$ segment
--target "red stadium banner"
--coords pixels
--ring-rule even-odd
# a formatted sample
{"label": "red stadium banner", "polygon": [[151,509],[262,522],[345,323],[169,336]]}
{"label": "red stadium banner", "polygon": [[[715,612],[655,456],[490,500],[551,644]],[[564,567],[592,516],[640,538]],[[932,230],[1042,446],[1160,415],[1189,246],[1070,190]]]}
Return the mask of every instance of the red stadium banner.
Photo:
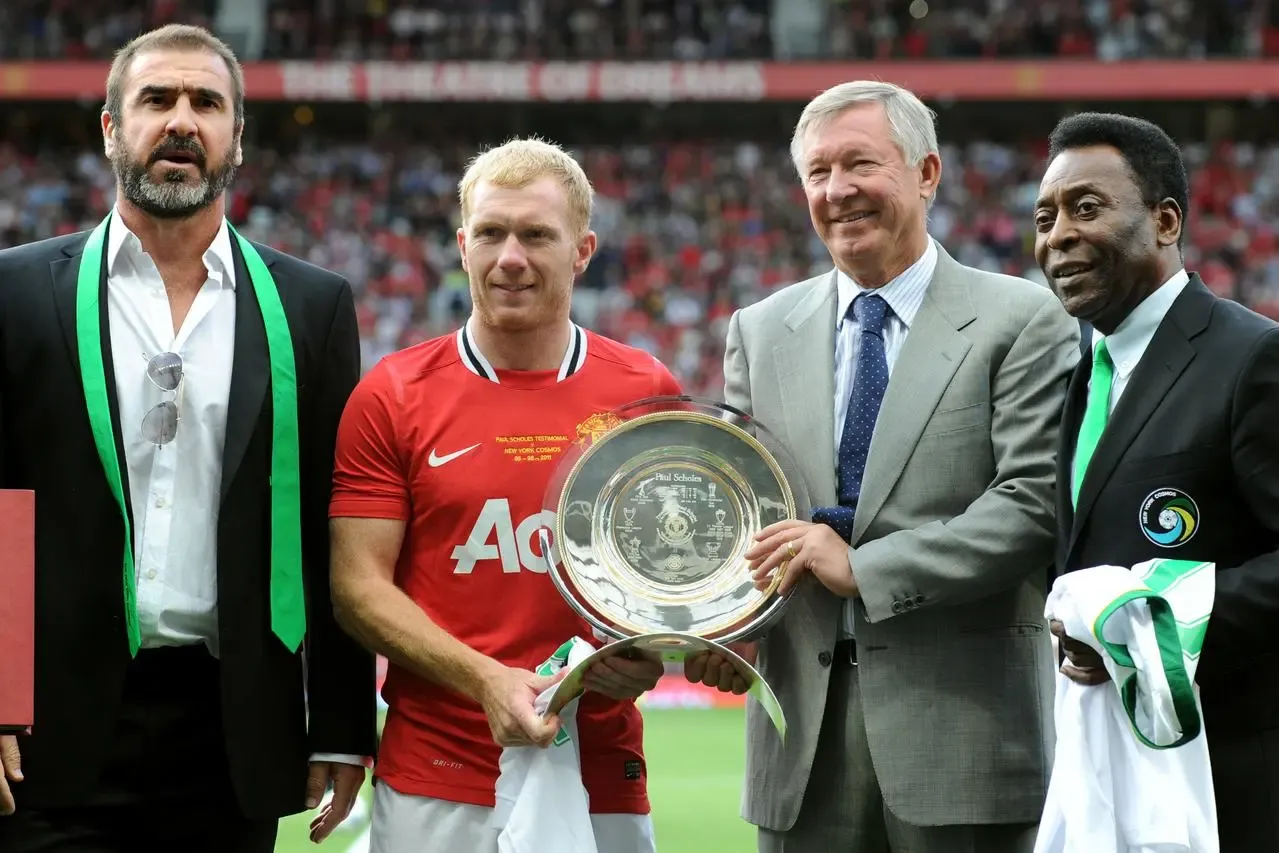
{"label": "red stadium banner", "polygon": [[[537,63],[460,62],[274,62],[245,64],[247,94],[250,100],[300,102],[544,102],[805,101],[824,88],[851,79],[882,79],[902,85],[931,100],[1145,100],[1258,99],[1279,96],[1279,61],[1144,61],[1105,63],[1092,61],[979,61],[823,63],[726,62],[718,63],[654,62],[559,62]],[[101,100],[108,66],[97,62],[0,62],[0,100]]]}

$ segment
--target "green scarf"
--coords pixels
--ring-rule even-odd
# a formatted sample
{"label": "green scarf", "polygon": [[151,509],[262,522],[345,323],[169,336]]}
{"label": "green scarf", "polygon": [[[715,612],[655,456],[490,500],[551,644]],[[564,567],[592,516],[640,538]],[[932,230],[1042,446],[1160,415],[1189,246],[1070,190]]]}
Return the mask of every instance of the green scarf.
{"label": "green scarf", "polygon": [[[296,368],[291,335],[275,283],[258,251],[227,222],[230,232],[240,246],[255,296],[264,321],[270,367],[273,413],[270,485],[271,489],[271,570],[270,586],[272,630],[291,652],[297,652],[306,631],[306,617],[301,565],[300,476]],[[77,282],[76,325],[81,374],[89,418],[97,450],[124,524],[123,586],[130,655],[135,657],[141,642],[137,613],[133,538],[110,411],[102,348],[100,285],[109,215],[90,234],[80,259]]]}

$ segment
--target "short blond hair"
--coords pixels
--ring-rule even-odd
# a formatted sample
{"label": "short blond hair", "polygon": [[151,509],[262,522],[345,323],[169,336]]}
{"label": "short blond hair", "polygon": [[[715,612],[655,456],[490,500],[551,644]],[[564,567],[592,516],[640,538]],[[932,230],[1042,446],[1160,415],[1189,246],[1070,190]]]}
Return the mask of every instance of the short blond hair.
{"label": "short blond hair", "polygon": [[458,186],[459,199],[463,224],[469,220],[471,207],[470,202],[476,186],[482,181],[507,189],[519,189],[545,177],[553,177],[564,189],[567,197],[569,222],[576,238],[582,236],[589,228],[593,207],[594,190],[585,172],[576,160],[558,145],[536,137],[513,138],[497,147],[484,151],[471,160]]}

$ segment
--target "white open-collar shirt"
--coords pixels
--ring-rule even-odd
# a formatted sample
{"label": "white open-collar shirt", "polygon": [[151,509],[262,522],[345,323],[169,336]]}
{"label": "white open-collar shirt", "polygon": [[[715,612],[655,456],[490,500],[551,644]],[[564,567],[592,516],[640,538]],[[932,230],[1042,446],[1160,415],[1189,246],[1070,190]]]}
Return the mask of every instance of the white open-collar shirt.
{"label": "white open-collar shirt", "polygon": [[[229,229],[225,219],[203,256],[207,277],[179,329],[175,333],[168,295],[158,268],[116,211],[111,220],[106,250],[109,333],[133,520],[138,619],[143,648],[203,643],[218,657],[217,538],[226,419],[233,363],[237,284]],[[141,425],[148,410],[167,399],[179,405],[179,423],[174,440],[162,447],[144,438]],[[177,392],[164,392],[147,378],[148,360],[167,351],[182,357],[183,377]],[[367,764],[361,756],[319,753],[310,760]]]}

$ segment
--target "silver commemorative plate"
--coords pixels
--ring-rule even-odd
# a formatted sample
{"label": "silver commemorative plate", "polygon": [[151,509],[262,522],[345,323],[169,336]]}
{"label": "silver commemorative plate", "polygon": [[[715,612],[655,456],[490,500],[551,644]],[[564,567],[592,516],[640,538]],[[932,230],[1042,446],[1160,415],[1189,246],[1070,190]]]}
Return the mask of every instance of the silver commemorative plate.
{"label": "silver commemorative plate", "polygon": [[754,419],[723,404],[689,397],[661,397],[642,400],[599,418],[590,440],[577,443],[558,463],[545,502],[555,515],[554,528],[538,532],[550,575],[566,601],[598,631],[613,639],[676,631],[724,644],[755,638],[777,619],[786,601],[775,590],[780,571],[767,589],[755,589],[744,554],[762,528],[782,520],[802,517],[806,497],[793,463],[781,444]]}

